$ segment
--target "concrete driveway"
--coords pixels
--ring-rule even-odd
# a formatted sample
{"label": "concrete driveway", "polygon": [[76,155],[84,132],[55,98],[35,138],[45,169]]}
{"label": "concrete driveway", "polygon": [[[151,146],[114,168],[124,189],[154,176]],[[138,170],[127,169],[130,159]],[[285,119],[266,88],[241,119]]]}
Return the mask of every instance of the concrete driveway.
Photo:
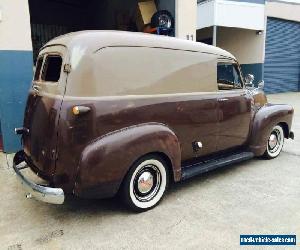
{"label": "concrete driveway", "polygon": [[11,157],[0,154],[0,249],[218,249],[239,249],[239,234],[297,234],[299,247],[300,229],[300,93],[288,93],[268,96],[270,101],[276,103],[288,103],[293,105],[295,109],[295,115],[293,127],[295,134],[295,141],[288,140],[280,157],[273,160],[266,160],[256,159],[236,165],[223,168],[185,182],[173,186],[159,206],[152,210],[141,214],[135,214],[128,211],[121,206],[116,199],[95,201],[71,199],[61,206],[45,204],[31,200],[26,200],[10,166]]}

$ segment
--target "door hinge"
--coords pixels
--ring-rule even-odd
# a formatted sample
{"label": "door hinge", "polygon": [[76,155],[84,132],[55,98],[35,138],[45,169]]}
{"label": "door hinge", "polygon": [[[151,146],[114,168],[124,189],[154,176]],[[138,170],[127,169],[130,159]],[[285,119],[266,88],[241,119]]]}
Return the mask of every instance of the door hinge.
{"label": "door hinge", "polygon": [[64,64],[64,72],[66,73],[70,73],[71,71],[71,64]]}

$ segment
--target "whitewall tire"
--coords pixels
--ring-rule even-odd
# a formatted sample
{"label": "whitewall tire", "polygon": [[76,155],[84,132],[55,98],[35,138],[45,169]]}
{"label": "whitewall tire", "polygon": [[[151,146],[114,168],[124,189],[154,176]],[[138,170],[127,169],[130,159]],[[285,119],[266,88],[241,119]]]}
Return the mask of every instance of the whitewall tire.
{"label": "whitewall tire", "polygon": [[266,151],[265,150],[264,156],[269,159],[271,159],[275,158],[281,153],[284,143],[284,133],[283,129],[280,125],[276,125],[272,130],[271,134],[270,134],[268,139]]}
{"label": "whitewall tire", "polygon": [[139,212],[145,211],[150,209],[154,207],[159,203],[163,196],[167,188],[169,179],[168,170],[166,163],[162,158],[157,155],[149,155],[142,158],[133,165],[126,176],[122,186],[121,194],[124,201],[127,206],[132,209]]}

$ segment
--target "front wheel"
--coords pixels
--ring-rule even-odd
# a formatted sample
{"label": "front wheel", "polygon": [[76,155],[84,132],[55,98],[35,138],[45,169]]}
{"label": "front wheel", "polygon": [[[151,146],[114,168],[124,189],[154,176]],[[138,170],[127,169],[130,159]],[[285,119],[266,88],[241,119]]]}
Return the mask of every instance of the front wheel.
{"label": "front wheel", "polygon": [[122,186],[121,194],[124,201],[127,206],[135,211],[142,212],[152,208],[157,205],[162,198],[168,185],[168,169],[165,161],[161,157],[154,155],[150,155],[142,158],[133,165],[126,176]]}
{"label": "front wheel", "polygon": [[280,125],[276,125],[272,130],[272,131],[268,139],[267,148],[264,154],[265,157],[269,159],[271,159],[275,158],[279,155],[282,150],[284,143],[284,132],[281,126]]}

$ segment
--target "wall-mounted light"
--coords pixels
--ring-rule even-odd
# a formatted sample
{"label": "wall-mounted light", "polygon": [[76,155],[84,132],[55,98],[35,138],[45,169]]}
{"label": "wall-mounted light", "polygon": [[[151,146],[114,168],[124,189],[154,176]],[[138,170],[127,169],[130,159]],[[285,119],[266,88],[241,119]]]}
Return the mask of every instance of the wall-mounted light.
{"label": "wall-mounted light", "polygon": [[256,30],[256,35],[262,35],[263,31],[262,30],[258,30],[257,32]]}

